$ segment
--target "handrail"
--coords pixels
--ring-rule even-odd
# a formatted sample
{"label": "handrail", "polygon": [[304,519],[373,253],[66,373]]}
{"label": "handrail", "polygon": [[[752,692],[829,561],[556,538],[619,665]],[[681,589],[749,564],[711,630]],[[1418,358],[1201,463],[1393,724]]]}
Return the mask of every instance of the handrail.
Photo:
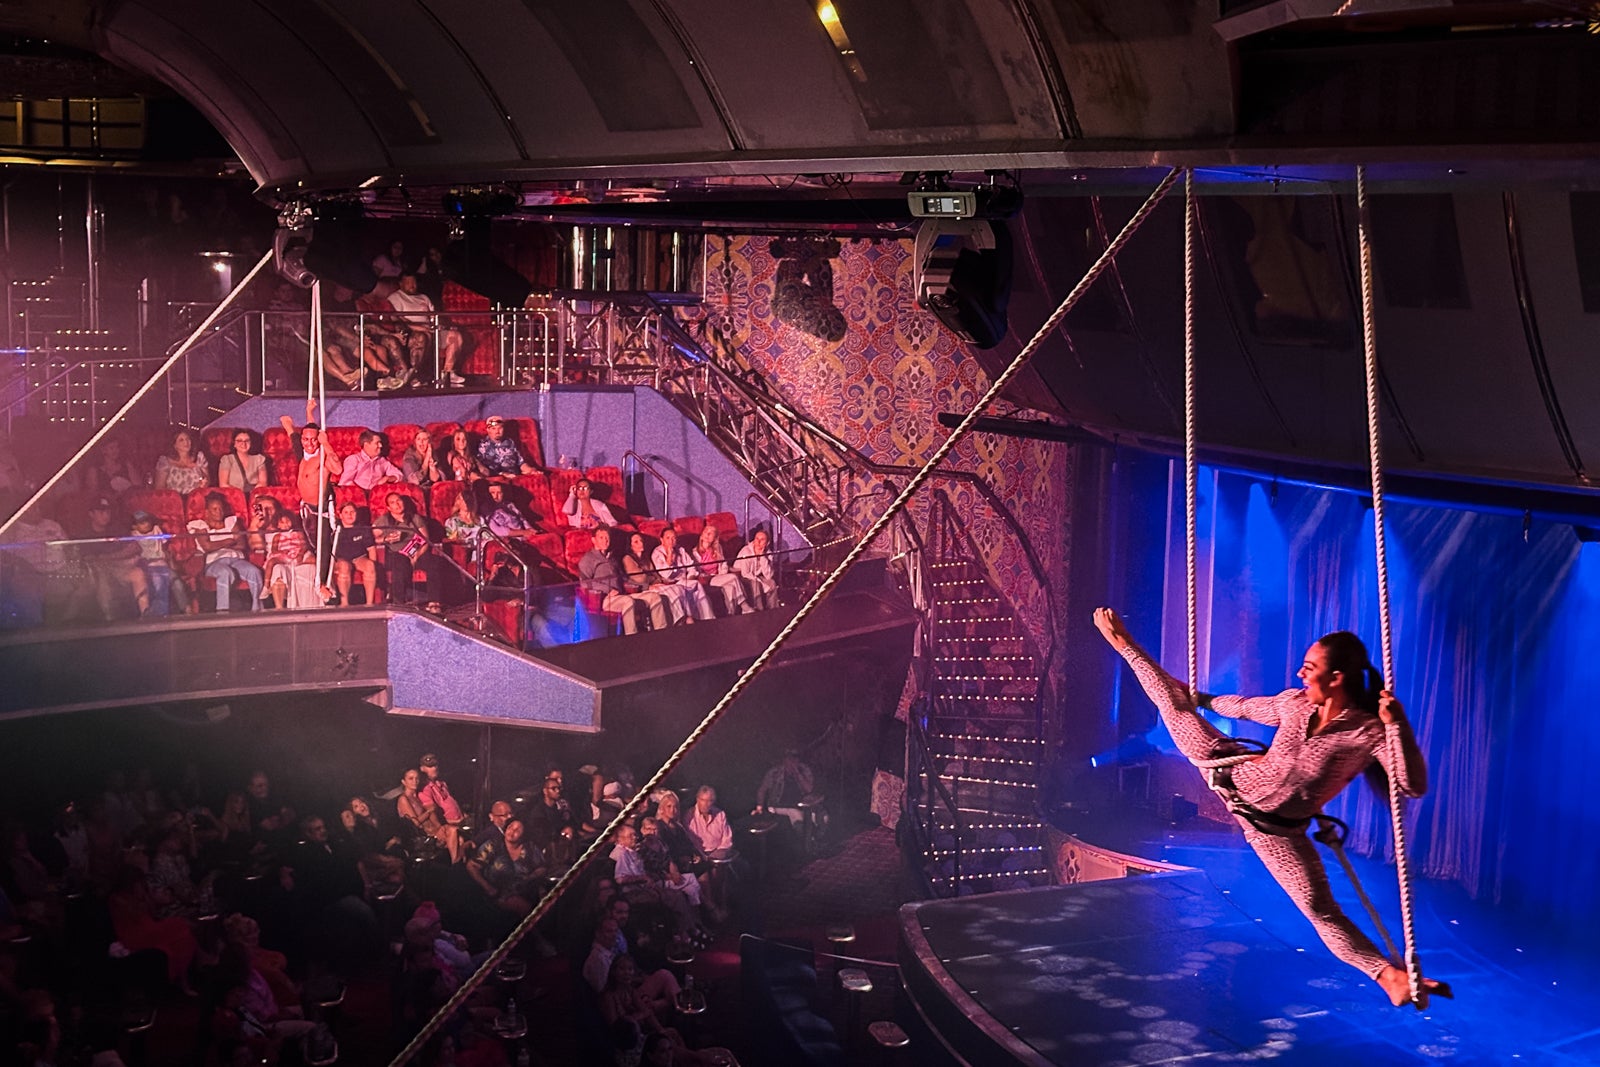
{"label": "handrail", "polygon": [[[507,540],[497,533],[485,521],[480,533],[498,545],[514,559],[521,563],[523,575],[523,584],[517,640],[519,650],[523,648],[527,637],[528,620],[531,609],[532,567],[514,548]],[[486,581],[485,574],[487,555],[487,546],[483,545],[480,537],[478,565],[479,579],[475,585],[474,619],[483,618],[483,588]]]}
{"label": "handrail", "polygon": [[[958,891],[961,880],[961,842],[967,835],[966,825],[956,801],[940,779],[933,766],[926,737],[922,728],[920,711],[914,707],[907,715],[907,744],[922,770],[922,774],[951,817],[956,845],[951,858],[952,862],[951,883]],[[927,826],[923,828],[928,847],[932,848],[934,837],[933,808],[930,804]]]}
{"label": "handrail", "polygon": [[624,463],[631,457],[641,468],[660,482],[663,490],[663,513],[662,517],[670,520],[672,516],[670,508],[670,482],[659,472],[642,456],[634,450],[630,449],[622,454]]}
{"label": "handrail", "polygon": [[750,517],[750,503],[753,499],[767,511],[770,518],[774,520],[774,528],[771,534],[771,543],[774,549],[781,544],[780,536],[784,527],[784,517],[765,500],[759,493],[749,492],[746,497],[744,504],[744,537],[748,540],[752,535]]}

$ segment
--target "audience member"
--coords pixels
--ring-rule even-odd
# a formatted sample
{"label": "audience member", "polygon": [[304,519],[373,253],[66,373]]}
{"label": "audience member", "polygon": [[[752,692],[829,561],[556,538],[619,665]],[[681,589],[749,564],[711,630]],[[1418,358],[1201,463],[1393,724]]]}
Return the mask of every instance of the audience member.
{"label": "audience member", "polygon": [[120,872],[115,889],[107,901],[116,938],[132,953],[154,948],[166,957],[166,980],[178,985],[187,993],[194,993],[189,983],[189,969],[197,954],[197,945],[188,923],[180,917],[157,918],[144,871],[130,865]]}
{"label": "audience member", "polygon": [[250,430],[235,430],[232,440],[232,450],[219,460],[217,470],[218,486],[237,488],[247,494],[256,488],[268,485],[267,458],[255,451],[255,436]]}
{"label": "audience member", "polygon": [[104,439],[86,470],[87,487],[92,491],[110,496],[116,496],[135,486],[144,484],[145,480],[131,460],[125,457],[122,439],[113,435]]}
{"label": "audience member", "polygon": [[562,508],[566,523],[569,527],[593,529],[600,527],[615,527],[618,521],[609,506],[604,502],[594,498],[592,484],[586,477],[574,483]]}
{"label": "audience member", "polygon": [[423,839],[434,841],[445,848],[452,864],[460,862],[464,852],[458,828],[447,823],[437,807],[425,803],[419,795],[420,773],[415,767],[405,771],[401,779],[402,791],[396,801],[397,814]]}
{"label": "audience member", "polygon": [[392,852],[400,847],[400,838],[384,828],[365,797],[356,795],[351,797],[340,814],[341,829],[348,848],[357,856],[357,866],[369,898],[378,898],[397,893],[404,885],[404,862]]}
{"label": "audience member", "polygon": [[402,458],[401,468],[406,482],[425,488],[431,487],[434,483],[446,480],[450,477],[441,466],[430,434],[425,430],[418,430]]}
{"label": "audience member", "polygon": [[651,591],[631,593],[624,590],[621,570],[610,554],[611,532],[609,528],[601,527],[593,531],[592,547],[580,558],[577,569],[580,587],[586,592],[600,599],[603,611],[620,613],[624,634],[635,634],[639,628],[641,608],[648,612],[653,629],[664,629],[668,624],[668,615],[664,596]]}
{"label": "audience member", "polygon": [[438,557],[434,555],[430,528],[427,520],[415,510],[413,502],[409,496],[391,492],[385,499],[386,511],[374,523],[373,537],[378,546],[384,549],[389,599],[397,604],[414,602],[413,574],[417,569],[423,572],[428,592],[428,610],[437,612],[442,610],[444,574]]}
{"label": "audience member", "polygon": [[[607,912],[597,922],[593,939],[581,971],[584,981],[597,993],[603,992],[610,977],[613,963],[618,956],[628,954],[629,947],[618,920]],[[669,970],[661,969],[641,977],[636,975],[635,988],[639,994],[660,1010],[671,1010],[681,989],[677,979]]]}
{"label": "audience member", "polygon": [[663,1042],[673,1047],[678,1058],[665,1061],[682,1065],[695,1065],[711,1062],[687,1049],[680,1034],[663,1022],[664,1015],[673,1010],[676,994],[665,1004],[645,991],[636,963],[630,955],[620,954],[614,957],[599,997],[600,1011],[607,1025],[615,1031],[619,1024],[630,1024],[643,1036],[636,1046],[640,1053]]}
{"label": "audience member", "polygon": [[750,602],[760,609],[769,609],[779,606],[778,591],[773,558],[770,552],[770,536],[764,528],[758,527],[752,534],[749,542],[740,549],[732,565],[733,571],[744,581]]}
{"label": "audience member", "polygon": [[446,539],[464,544],[469,548],[468,559],[476,559],[488,526],[475,507],[473,492],[466,490],[456,495],[451,514],[445,521],[444,526]]}
{"label": "audience member", "polygon": [[453,432],[449,443],[445,449],[441,464],[449,473],[449,479],[470,482],[483,478],[486,473],[477,456],[476,450],[472,447],[471,436],[465,429],[459,429]]}
{"label": "audience member", "polygon": [[419,291],[418,278],[414,273],[401,273],[397,288],[387,296],[388,303],[396,311],[408,332],[409,356],[414,370],[426,366],[428,345],[436,340],[440,382],[453,386],[465,385],[465,378],[455,372],[465,339],[461,331],[438,320],[436,305],[428,295]]}
{"label": "audience member", "polygon": [[500,537],[519,538],[531,538],[540,532],[529,517],[511,500],[504,485],[498,482],[491,482],[488,487],[489,499],[487,521],[488,528]]}
{"label": "audience member", "polygon": [[[717,793],[711,785],[703,785],[697,790],[695,802],[682,823],[683,829],[694,844],[699,854],[710,859],[729,857],[733,849],[733,836],[725,813],[716,806]],[[703,879],[718,922],[725,918],[728,906],[730,890],[727,865],[712,862]]]}
{"label": "audience member", "polygon": [[660,581],[678,586],[684,599],[692,609],[692,614],[702,620],[715,619],[715,613],[703,586],[698,579],[699,568],[686,550],[679,546],[676,530],[670,525],[661,532],[661,539],[651,556],[654,571]]}
{"label": "audience member", "polygon": [[679,919],[678,933],[703,947],[710,939],[699,920],[703,900],[698,879],[678,865],[671,855],[670,847],[661,834],[661,820],[653,816],[646,816],[640,820],[637,849],[651,886],[658,890],[660,902]]}
{"label": "audience member", "polygon": [[524,820],[531,842],[538,847],[554,862],[563,866],[573,859],[573,842],[575,838],[575,827],[569,804],[563,795],[563,775],[554,770],[547,773],[542,785],[540,797],[531,804]]}
{"label": "audience member", "polygon": [[491,802],[485,825],[478,830],[472,841],[474,849],[493,839],[503,839],[504,828],[513,815],[513,808],[509,802],[501,800]]}
{"label": "audience member", "polygon": [[355,574],[361,575],[369,606],[379,604],[383,598],[377,579],[377,545],[367,510],[352,503],[345,503],[338,511],[339,526],[334,532],[332,546],[334,589],[329,592],[335,603],[350,604]]}
{"label": "audience member", "polygon": [[708,524],[703,528],[693,555],[699,567],[701,580],[720,590],[729,615],[740,614],[754,610],[747,601],[742,580],[729,569],[721,544],[719,532],[716,526]]}
{"label": "audience member", "polygon": [[404,472],[389,461],[383,453],[384,443],[382,435],[373,430],[366,430],[360,434],[358,451],[344,460],[338,480],[338,485],[354,485],[369,491],[380,485],[397,483],[405,480]]}
{"label": "audience member", "polygon": [[634,594],[649,592],[661,596],[668,610],[671,623],[693,622],[692,605],[685,588],[675,583],[661,580],[654,570],[646,548],[646,542],[643,534],[636,532],[629,535],[627,552],[622,557],[625,591]]}
{"label": "audience member", "polygon": [[460,805],[451,793],[448,783],[441,777],[439,760],[436,754],[430,752],[423,755],[419,762],[419,767],[424,779],[419,795],[423,802],[438,807],[445,821],[458,827],[464,820],[464,815]]}
{"label": "audience member", "polygon": [[785,816],[793,827],[799,828],[805,815],[799,805],[801,800],[814,792],[815,780],[811,768],[800,760],[798,751],[791,749],[785,752],[780,763],[767,771],[758,788],[753,814],[771,813]]}
{"label": "audience member", "polygon": [[506,437],[504,420],[501,416],[493,415],[486,420],[486,437],[478,443],[477,458],[485,474],[492,477],[513,477],[518,475],[535,473],[536,469],[527,460],[516,441]]}
{"label": "audience member", "polygon": [[533,883],[546,872],[546,858],[536,845],[528,841],[522,821],[513,817],[506,822],[503,832],[498,839],[492,836],[477,848],[466,865],[468,873],[483,891],[499,908],[521,916],[528,912],[538,895]]}
{"label": "audience member", "polygon": [[416,265],[413,258],[407,254],[403,240],[393,240],[385,251],[375,256],[371,264],[373,270],[379,279],[398,279]]}
{"label": "audience member", "polygon": [[157,459],[153,480],[154,487],[170,489],[184,495],[209,484],[208,460],[205,454],[197,448],[195,435],[187,430],[179,430],[174,436],[170,450]]}
{"label": "audience member", "polygon": [[139,573],[133,583],[139,615],[167,616],[176,602],[176,609],[181,612],[187,608],[189,602],[187,585],[173,573],[169,553],[169,540],[165,532],[150,513],[142,510],[133,514],[130,533],[140,539],[137,543],[138,557],[135,565]]}
{"label": "audience member", "polygon": [[205,560],[205,575],[216,581],[215,609],[219,613],[229,612],[232,587],[236,580],[245,582],[249,590],[251,611],[260,611],[263,576],[261,569],[247,559],[245,535],[236,515],[232,514],[225,496],[216,492],[206,495],[204,517],[190,521],[188,528]]}
{"label": "audience member", "polygon": [[87,524],[83,531],[83,539],[89,542],[79,546],[79,556],[88,573],[102,618],[110,622],[116,617],[119,602],[126,593],[138,594],[144,588],[144,575],[137,565],[140,554],[138,544],[130,540],[122,540],[122,531],[113,525],[111,501],[103,496],[90,501],[87,511]]}
{"label": "audience member", "polygon": [[277,531],[277,518],[284,510],[275,496],[263,495],[250,502],[251,514],[247,527],[249,546],[252,552],[267,553],[267,537]]}
{"label": "audience member", "polygon": [[263,568],[274,606],[281,610],[287,608],[302,609],[322,606],[314,550],[302,528],[299,516],[285,511],[278,511],[275,528],[264,537],[267,551]]}

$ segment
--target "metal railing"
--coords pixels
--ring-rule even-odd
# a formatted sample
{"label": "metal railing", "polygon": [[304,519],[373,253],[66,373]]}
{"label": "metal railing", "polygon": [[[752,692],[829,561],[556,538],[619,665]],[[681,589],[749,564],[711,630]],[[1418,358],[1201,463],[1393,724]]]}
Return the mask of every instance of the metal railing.
{"label": "metal railing", "polygon": [[[660,513],[661,517],[668,517],[672,515],[670,508],[670,482],[641,455],[634,450],[630,449],[623,453],[624,475],[626,479],[626,466],[630,460],[639,468],[657,480],[661,484],[662,498],[662,509]],[[747,519],[744,529],[748,537],[749,526]]]}

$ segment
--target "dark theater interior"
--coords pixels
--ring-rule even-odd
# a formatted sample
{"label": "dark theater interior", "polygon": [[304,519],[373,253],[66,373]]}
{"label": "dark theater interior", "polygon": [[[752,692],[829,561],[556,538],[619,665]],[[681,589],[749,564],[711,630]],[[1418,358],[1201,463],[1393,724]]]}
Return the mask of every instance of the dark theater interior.
{"label": "dark theater interior", "polygon": [[1600,814],[1590,776],[1600,761],[1600,497],[1588,468],[1600,450],[1600,5],[1559,0],[392,0],[17,0],[0,5],[0,753],[12,798],[0,813],[0,1067],[719,1067],[1243,1064],[1600,1065]]}

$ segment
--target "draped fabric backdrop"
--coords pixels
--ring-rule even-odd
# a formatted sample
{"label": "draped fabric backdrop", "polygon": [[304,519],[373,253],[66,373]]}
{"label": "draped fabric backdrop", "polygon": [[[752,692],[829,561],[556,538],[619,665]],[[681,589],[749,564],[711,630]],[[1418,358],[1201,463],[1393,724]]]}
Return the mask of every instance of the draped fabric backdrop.
{"label": "draped fabric backdrop", "polygon": [[[1407,809],[1416,874],[1448,880],[1544,922],[1592,936],[1592,917],[1600,898],[1600,807],[1593,784],[1600,754],[1600,544],[1580,544],[1571,525],[1534,521],[1525,532],[1522,518],[1390,501],[1386,514],[1397,694],[1405,704],[1430,768],[1430,792]],[[1213,692],[1271,693],[1293,685],[1306,648],[1325,632],[1348,628],[1362,637],[1381,667],[1372,511],[1356,496],[1202,468],[1199,521],[1201,689]],[[1160,659],[1183,673],[1185,625],[1181,466],[1174,487],[1148,480],[1116,503],[1145,516],[1166,516],[1161,585]],[[1350,824],[1353,850],[1393,858],[1387,804],[1358,779],[1328,810]],[[1134,627],[1149,643],[1157,635]],[[1162,731],[1151,736],[1170,748]]]}

